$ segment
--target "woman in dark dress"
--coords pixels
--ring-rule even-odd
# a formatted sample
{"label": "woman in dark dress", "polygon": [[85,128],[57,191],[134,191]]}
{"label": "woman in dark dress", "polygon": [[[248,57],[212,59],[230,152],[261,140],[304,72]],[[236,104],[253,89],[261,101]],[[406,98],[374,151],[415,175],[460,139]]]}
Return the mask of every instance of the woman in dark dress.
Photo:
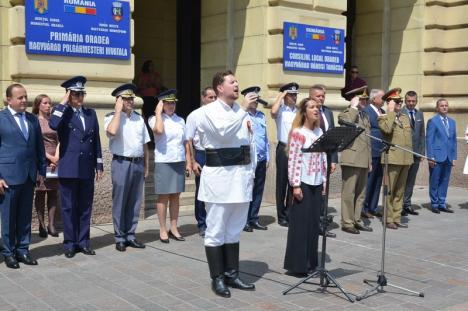
{"label": "woman in dark dress", "polygon": [[[59,145],[57,133],[49,127],[49,120],[51,109],[51,100],[47,95],[41,94],[36,97],[34,101],[32,110],[33,114],[37,115],[40,125],[44,142],[45,149],[48,166],[47,170],[49,178],[44,179],[38,177],[35,196],[35,207],[37,212],[39,223],[39,236],[45,238],[48,234],[54,237],[58,237],[58,234],[55,229],[55,218],[58,195],[58,182],[57,178],[50,178],[56,172],[59,158]],[[48,225],[46,228],[45,219],[45,211],[46,201],[47,199],[48,219]]]}
{"label": "woman in dark dress", "polygon": [[314,100],[306,98],[299,104],[299,109],[293,122],[289,140],[288,157],[288,179],[293,191],[294,200],[289,213],[289,222],[287,244],[284,265],[289,274],[303,276],[317,268],[319,227],[321,203],[321,197],[326,179],[326,172],[327,162],[325,153],[303,153],[302,149],[310,147],[322,134],[320,127],[320,115],[319,106]]}

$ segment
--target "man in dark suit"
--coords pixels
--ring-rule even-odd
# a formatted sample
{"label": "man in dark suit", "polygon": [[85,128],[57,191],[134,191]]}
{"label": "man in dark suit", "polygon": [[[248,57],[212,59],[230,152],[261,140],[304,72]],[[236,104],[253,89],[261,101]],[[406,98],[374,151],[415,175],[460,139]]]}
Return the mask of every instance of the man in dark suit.
{"label": "man in dark suit", "polygon": [[83,107],[86,77],[78,76],[64,82],[61,86],[66,89],[66,94],[59,105],[54,108],[49,123],[50,127],[58,132],[60,144],[60,150],[59,169],[58,173],[60,188],[62,217],[64,229],[64,239],[65,257],[72,258],[78,250],[86,255],[96,255],[89,245],[90,223],[94,191],[94,178],[99,181],[103,171],[103,165],[98,121],[95,110]]}
{"label": "man in dark suit", "polygon": [[[425,126],[423,113],[419,110],[415,108],[417,104],[417,93],[414,91],[408,91],[405,96],[405,106],[402,110],[403,113],[409,116],[412,130],[412,141],[413,151],[420,154],[425,154]],[[413,164],[409,168],[405,192],[404,195],[402,216],[405,216],[409,214],[414,215],[420,214],[411,207],[411,200],[415,182],[420,162],[424,159],[413,154],[414,160]]]}
{"label": "man in dark suit", "polygon": [[36,116],[27,112],[27,94],[25,88],[20,84],[12,84],[6,90],[6,95],[8,106],[0,112],[0,194],[1,232],[4,245],[2,252],[7,268],[19,269],[18,261],[28,265],[37,265],[37,261],[31,258],[29,254],[29,248],[31,233],[31,221],[34,186],[36,182],[37,172],[43,179],[46,173],[46,164],[45,151],[39,122]]}
{"label": "man in dark suit", "polygon": [[429,191],[431,202],[432,211],[435,213],[445,212],[452,213],[454,212],[446,206],[446,199],[451,171],[457,158],[456,124],[454,119],[448,117],[448,101],[443,98],[437,100],[436,107],[437,114],[428,121],[426,132],[426,141],[427,157],[436,161],[429,161],[430,178],[429,185]]}
{"label": "man in dark suit", "polygon": [[[320,106],[320,127],[324,134],[327,130],[335,127],[334,122],[334,118],[332,110],[324,105],[326,92],[326,87],[320,84],[316,84],[309,88],[309,97],[316,101]],[[336,169],[336,165],[338,162],[338,155],[339,154],[335,153],[330,156],[327,156],[327,162],[328,168],[332,174]],[[324,214],[324,207],[328,205],[326,196],[323,196],[322,214]],[[328,237],[336,237],[336,234],[327,230],[326,233]]]}
{"label": "man in dark suit", "polygon": [[[366,191],[366,195],[362,210],[361,216],[365,218],[373,218],[377,216],[381,217],[381,213],[377,211],[378,206],[383,175],[383,170],[381,162],[381,155],[383,144],[377,140],[371,139],[372,170],[368,173],[368,177]],[[370,104],[363,109],[369,117],[371,127],[370,132],[371,135],[378,138],[382,138],[382,134],[378,124],[378,117],[386,112],[382,109],[383,103],[382,96],[384,95],[384,91],[379,89],[372,89],[369,96],[370,98]]]}

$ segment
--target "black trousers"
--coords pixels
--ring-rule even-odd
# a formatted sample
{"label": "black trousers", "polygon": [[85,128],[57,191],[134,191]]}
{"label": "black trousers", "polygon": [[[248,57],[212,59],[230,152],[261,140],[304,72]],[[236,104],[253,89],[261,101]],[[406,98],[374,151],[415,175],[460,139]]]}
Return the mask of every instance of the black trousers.
{"label": "black trousers", "polygon": [[288,221],[288,203],[290,196],[288,182],[288,160],[285,149],[286,145],[279,142],[276,149],[276,196],[277,218],[278,221]]}

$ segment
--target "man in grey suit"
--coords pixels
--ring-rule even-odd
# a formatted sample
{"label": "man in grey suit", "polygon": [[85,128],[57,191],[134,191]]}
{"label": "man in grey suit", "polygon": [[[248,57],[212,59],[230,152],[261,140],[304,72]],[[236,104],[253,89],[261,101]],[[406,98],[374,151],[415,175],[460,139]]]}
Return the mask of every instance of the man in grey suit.
{"label": "man in grey suit", "polygon": [[[408,91],[405,96],[405,106],[402,110],[402,113],[407,114],[410,120],[412,131],[412,141],[413,151],[420,154],[425,154],[425,130],[424,117],[422,112],[415,108],[417,104],[417,93],[414,91]],[[409,214],[414,215],[420,214],[412,208],[411,203],[414,185],[420,162],[424,159],[414,155],[414,163],[410,166],[404,195],[402,216],[405,216]]]}

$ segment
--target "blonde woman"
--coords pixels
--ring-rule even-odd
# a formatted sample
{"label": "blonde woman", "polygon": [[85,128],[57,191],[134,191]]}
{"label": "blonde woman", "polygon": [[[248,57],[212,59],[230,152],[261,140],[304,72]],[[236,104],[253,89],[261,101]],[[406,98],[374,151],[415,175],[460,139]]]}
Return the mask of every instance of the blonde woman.
{"label": "blonde woman", "polygon": [[288,162],[288,175],[289,183],[293,190],[293,196],[294,200],[289,213],[289,223],[287,243],[284,266],[288,274],[301,277],[314,270],[317,265],[319,226],[321,203],[321,197],[326,179],[327,158],[325,153],[304,153],[303,149],[311,146],[323,133],[320,127],[320,105],[309,97],[300,102],[299,109],[293,122],[289,139]]}

